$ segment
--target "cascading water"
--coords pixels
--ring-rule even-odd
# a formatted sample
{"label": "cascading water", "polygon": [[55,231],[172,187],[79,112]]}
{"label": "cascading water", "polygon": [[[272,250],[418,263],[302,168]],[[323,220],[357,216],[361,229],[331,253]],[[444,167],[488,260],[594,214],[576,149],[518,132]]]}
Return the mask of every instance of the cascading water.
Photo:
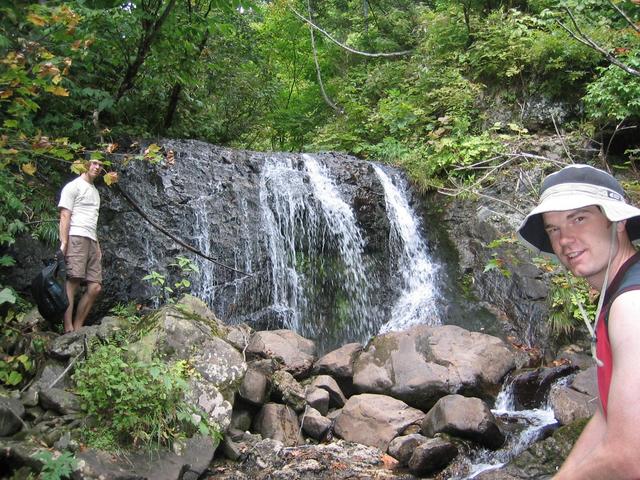
{"label": "cascading water", "polygon": [[495,417],[505,420],[511,426],[517,426],[514,432],[508,433],[505,445],[498,451],[481,450],[471,459],[469,472],[463,480],[471,480],[483,472],[499,468],[521,453],[540,438],[545,432],[557,424],[552,408],[545,402],[542,408],[526,410],[516,410],[513,395],[512,382],[505,382],[502,389],[497,398],[495,406],[492,411]]}
{"label": "cascading water", "polygon": [[325,169],[310,155],[304,154],[305,165],[313,191],[327,228],[337,242],[339,252],[344,268],[340,275],[346,295],[350,300],[347,312],[352,322],[358,325],[358,336],[363,340],[371,333],[374,323],[368,318],[371,314],[371,304],[369,284],[365,270],[365,263],[363,258],[364,240],[356,222],[353,210],[341,198],[338,190]]}
{"label": "cascading water", "polygon": [[398,175],[393,179],[399,183],[398,187],[379,165],[374,165],[374,169],[384,188],[387,213],[391,227],[389,241],[392,260],[396,264],[394,269],[400,277],[399,296],[391,310],[391,319],[383,325],[379,332],[400,331],[417,324],[428,324],[432,325],[440,323],[436,308],[437,287],[434,280],[438,267],[431,261],[419,228],[419,221],[410,207],[404,193],[407,189],[406,181]]}
{"label": "cascading water", "polygon": [[[193,209],[195,216],[195,230],[198,234],[194,240],[198,249],[206,255],[210,256],[211,243],[209,211],[208,205],[211,198],[210,196],[204,196],[197,199],[193,202]],[[214,270],[206,259],[196,256],[194,260],[199,269],[198,281],[194,283],[193,288],[194,294],[211,305],[214,295],[214,284],[215,286]]]}
{"label": "cascading water", "polygon": [[304,293],[300,285],[300,275],[296,268],[296,238],[302,236],[305,230],[305,213],[311,224],[315,223],[312,210],[307,211],[305,200],[306,190],[302,172],[296,169],[291,158],[271,158],[266,160],[260,180],[260,202],[263,222],[271,265],[271,277],[273,310],[286,326],[294,330],[299,331],[300,305],[305,303]]}
{"label": "cascading water", "polygon": [[315,339],[322,347],[339,338],[342,341],[365,341],[372,332],[371,306],[364,261],[362,256],[364,243],[352,210],[341,198],[337,188],[324,167],[309,155],[303,155],[304,163],[288,158],[271,158],[265,163],[260,184],[260,201],[271,266],[273,309],[288,327],[307,337]]}

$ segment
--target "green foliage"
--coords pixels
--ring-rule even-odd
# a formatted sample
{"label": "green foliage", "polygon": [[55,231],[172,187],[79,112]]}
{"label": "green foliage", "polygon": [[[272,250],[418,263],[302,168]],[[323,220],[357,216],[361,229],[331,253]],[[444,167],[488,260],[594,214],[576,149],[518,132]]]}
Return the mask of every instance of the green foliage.
{"label": "green foliage", "polygon": [[518,263],[518,261],[515,255],[514,247],[518,242],[514,235],[497,238],[488,243],[485,248],[496,251],[492,253],[490,258],[485,265],[483,273],[494,271],[497,271],[506,278],[510,278],[512,274],[509,265],[514,265]]}
{"label": "green foliage", "polygon": [[34,354],[39,352],[21,352],[15,351],[14,345],[25,337],[21,321],[28,306],[11,287],[3,287],[0,283],[0,385],[15,389],[19,388],[28,382],[35,373],[36,368]]}
{"label": "green foliage", "polygon": [[572,278],[571,283],[569,283],[566,276],[572,274],[569,273],[565,274],[556,274],[551,278],[550,301],[550,313],[549,320],[552,331],[559,336],[570,336],[584,321],[581,314],[579,305],[583,306],[591,322],[593,320],[597,306],[594,296],[591,292],[588,285],[584,279]]}
{"label": "green foliage", "polygon": [[550,309],[549,320],[551,331],[558,337],[569,337],[575,333],[584,320],[579,306],[583,307],[589,321],[593,321],[597,307],[597,292],[591,289],[585,279],[576,277],[548,258],[539,257],[532,260],[538,267],[549,275],[550,281],[549,305]]}
{"label": "green foliage", "polygon": [[137,324],[140,320],[139,310],[139,306],[133,300],[125,304],[123,303],[118,303],[110,309],[110,313],[119,317],[126,319],[128,323],[133,325]]}
{"label": "green foliage", "polygon": [[164,303],[174,303],[177,298],[188,291],[191,286],[191,282],[187,277],[191,276],[199,272],[197,265],[193,261],[186,257],[181,256],[177,256],[175,261],[168,266],[176,271],[177,279],[169,286],[166,276],[156,271],[153,271],[141,279],[150,283],[156,290],[155,298]]}
{"label": "green foliage", "polygon": [[83,409],[95,419],[95,426],[87,430],[85,439],[90,445],[111,450],[120,448],[139,447],[158,448],[190,436],[197,432],[212,436],[215,442],[221,437],[218,429],[207,420],[207,416],[187,404],[184,398],[188,388],[185,377],[187,366],[183,361],[170,366],[157,359],[147,362],[136,359],[129,355],[125,348],[107,344],[98,347],[77,369],[74,376],[77,394],[81,397]]}
{"label": "green foliage", "polygon": [[71,452],[64,452],[59,455],[54,457],[54,454],[48,451],[42,451],[33,455],[34,458],[44,463],[42,469],[38,478],[42,480],[62,480],[70,478],[74,470],[79,464]]}
{"label": "green foliage", "polygon": [[[640,118],[640,77],[632,76],[616,66],[611,65],[599,70],[600,76],[587,86],[587,93],[584,98],[586,110],[590,118],[603,123],[615,123],[628,118]],[[625,58],[627,65],[640,70],[640,42],[637,52]]]}

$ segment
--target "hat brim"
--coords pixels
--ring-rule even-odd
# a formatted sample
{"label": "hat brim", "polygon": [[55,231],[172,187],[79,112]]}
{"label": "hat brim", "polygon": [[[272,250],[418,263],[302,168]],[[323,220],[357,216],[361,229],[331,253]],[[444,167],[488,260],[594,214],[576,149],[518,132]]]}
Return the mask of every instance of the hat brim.
{"label": "hat brim", "polygon": [[640,209],[622,201],[599,198],[584,194],[573,192],[566,195],[555,196],[547,198],[528,214],[518,229],[518,236],[531,249],[554,255],[543,221],[542,214],[548,212],[573,210],[594,205],[601,207],[604,214],[610,221],[619,221],[626,220],[626,228],[631,242],[640,239]]}

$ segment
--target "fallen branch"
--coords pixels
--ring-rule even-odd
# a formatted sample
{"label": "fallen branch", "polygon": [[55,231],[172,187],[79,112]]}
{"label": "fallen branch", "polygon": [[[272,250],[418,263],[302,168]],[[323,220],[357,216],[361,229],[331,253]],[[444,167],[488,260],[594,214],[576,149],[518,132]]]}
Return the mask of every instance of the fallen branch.
{"label": "fallen branch", "polygon": [[[50,389],[54,387],[68,372],[82,355],[88,353],[83,342],[83,350],[79,353],[70,361],[68,366],[65,369],[48,387],[48,389]],[[84,339],[86,342],[86,337],[85,335]]]}
{"label": "fallen branch", "polygon": [[584,33],[583,33],[578,24],[576,19],[571,11],[567,7],[565,10],[569,16],[577,34],[560,21],[556,22],[576,40],[592,49],[597,51],[605,57],[607,61],[623,70],[631,75],[640,77],[640,71],[635,69],[619,60],[608,51],[599,45]]}
{"label": "fallen branch", "polygon": [[[309,27],[310,36],[313,55],[316,72],[319,85],[325,103],[340,115],[344,115],[344,109],[335,104],[329,97],[325,90],[324,85],[322,79],[321,71],[318,59],[317,51],[316,47],[314,31],[312,27]],[[310,18],[312,18],[312,13],[310,1],[311,0],[307,0],[308,13]]]}
{"label": "fallen branch", "polygon": [[248,272],[242,271],[226,265],[209,256],[192,246],[186,243],[182,240],[151,219],[133,199],[121,188],[119,184],[115,184],[115,189],[121,193],[122,195],[139,214],[151,225],[159,231],[183,247],[201,257],[219,266],[231,271],[247,276],[253,276],[253,274]]}
{"label": "fallen branch", "polygon": [[564,138],[561,134],[556,123],[555,117],[552,113],[551,117],[554,125],[554,128],[560,140],[564,150],[567,156],[571,161],[573,164],[573,159],[565,143]]}
{"label": "fallen branch", "polygon": [[636,23],[620,8],[614,3],[610,0],[608,0],[608,2],[625,20],[636,32],[640,33],[640,26]]}
{"label": "fallen branch", "polygon": [[312,21],[301,14],[289,4],[288,7],[295,15],[314,29],[320,32],[331,41],[340,47],[352,53],[359,55],[370,57],[389,57],[402,56],[410,54],[414,51],[408,50],[396,52],[382,53],[373,53],[356,50],[340,42],[334,38],[327,32],[312,22]]}

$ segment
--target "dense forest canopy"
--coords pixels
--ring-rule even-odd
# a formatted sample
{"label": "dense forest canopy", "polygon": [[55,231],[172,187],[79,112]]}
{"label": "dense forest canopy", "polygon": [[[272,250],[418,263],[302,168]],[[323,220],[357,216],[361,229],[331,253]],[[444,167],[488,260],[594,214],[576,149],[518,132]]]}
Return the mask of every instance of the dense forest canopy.
{"label": "dense forest canopy", "polygon": [[[509,138],[527,134],[517,117],[535,102],[546,101],[566,105],[570,114],[552,121],[563,134],[590,138],[602,145],[602,155],[607,155],[613,133],[628,139],[617,153],[632,163],[639,153],[640,91],[640,0],[438,0],[417,2],[412,0],[278,0],[271,2],[234,0],[42,1],[38,3],[14,1],[0,10],[0,265],[11,265],[13,259],[1,250],[25,232],[55,244],[57,236],[56,212],[52,200],[70,166],[77,173],[89,156],[114,160],[109,154],[127,151],[134,139],[164,137],[192,138],[240,148],[293,151],[342,150],[362,157],[401,164],[424,189],[446,186],[448,180],[473,176],[463,168],[498,156]],[[514,121],[495,121],[494,109],[515,111]],[[153,148],[138,157],[154,162],[163,153]]]}

